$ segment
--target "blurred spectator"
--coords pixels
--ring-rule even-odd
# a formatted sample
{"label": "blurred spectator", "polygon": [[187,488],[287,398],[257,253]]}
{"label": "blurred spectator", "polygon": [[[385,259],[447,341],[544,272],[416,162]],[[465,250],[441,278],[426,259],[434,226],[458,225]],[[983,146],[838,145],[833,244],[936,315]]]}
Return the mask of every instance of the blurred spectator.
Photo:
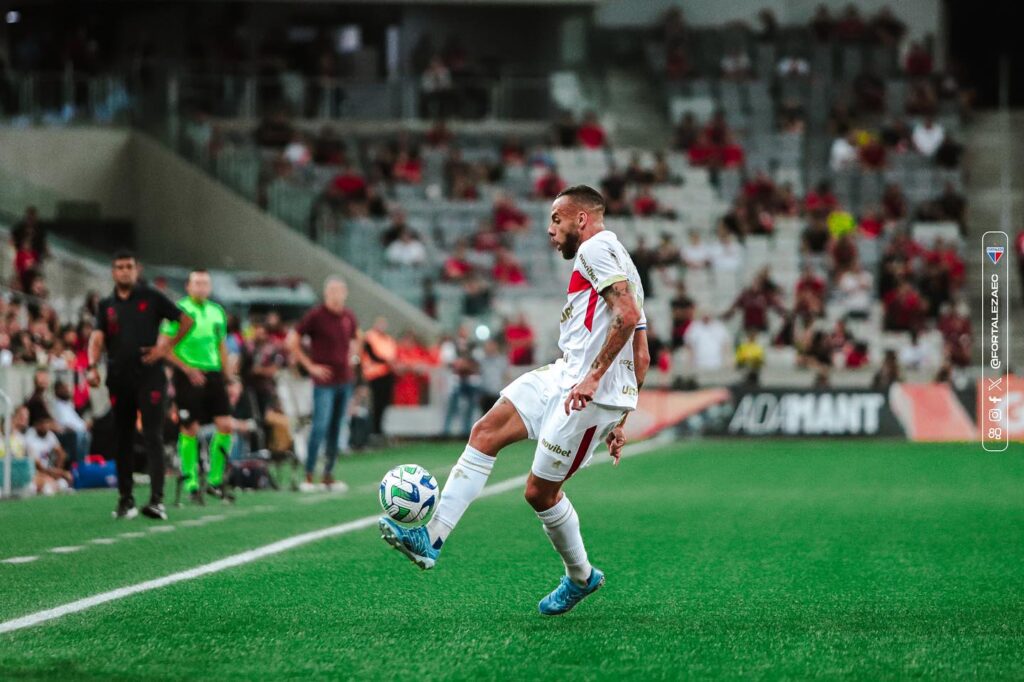
{"label": "blurred spectator", "polygon": [[901,344],[898,353],[899,364],[903,367],[913,371],[922,369],[927,363],[927,352],[920,340],[920,333],[916,330],[911,330],[909,343],[905,343]]}
{"label": "blurred spectator", "polygon": [[908,202],[900,186],[895,183],[889,183],[884,190],[881,200],[883,211],[883,216],[886,221],[901,221],[907,217],[908,209]]}
{"label": "blurred spectator", "polygon": [[390,265],[401,267],[414,267],[424,265],[427,259],[427,252],[424,244],[410,229],[406,228],[399,233],[398,238],[385,249],[385,258]]}
{"label": "blurred spectator", "polygon": [[394,392],[394,377],[393,366],[397,353],[397,343],[387,332],[388,323],[386,317],[380,316],[374,322],[372,327],[364,333],[363,351],[361,360],[363,379],[369,386],[373,411],[371,435],[383,436],[382,424],[385,410],[390,403]]}
{"label": "blurred spectator", "polygon": [[867,366],[870,361],[868,346],[864,341],[854,341],[845,354],[844,364],[847,369],[858,369]]}
{"label": "blurred spectator", "polygon": [[611,162],[608,174],[601,181],[600,185],[607,204],[605,214],[609,216],[627,216],[631,214],[630,208],[626,200],[627,177],[615,164]]}
{"label": "blurred spectator", "polygon": [[69,386],[61,381],[54,383],[54,399],[52,403],[52,412],[63,449],[70,455],[71,461],[80,463],[84,462],[88,454],[91,441],[90,426],[78,413],[72,401],[72,394]]}
{"label": "blurred spectator", "polygon": [[684,282],[680,281],[676,285],[675,294],[670,302],[671,318],[672,322],[671,343],[673,350],[682,347],[685,342],[685,334],[693,320],[695,315],[695,303],[687,294]]}
{"label": "blurred spectator", "polygon": [[834,35],[840,42],[849,43],[856,43],[861,41],[865,38],[866,25],[861,17],[857,6],[851,3],[845,9],[843,13],[835,23],[834,28]]}
{"label": "blurred spectator", "polygon": [[785,315],[786,311],[781,304],[778,287],[770,280],[768,269],[766,268],[758,272],[751,285],[742,290],[731,306],[722,315],[723,319],[728,319],[737,311],[742,311],[743,319],[742,325],[744,329],[760,332],[768,332],[768,309],[773,309],[781,315]]}
{"label": "blurred spectator", "polygon": [[830,14],[828,7],[824,4],[819,4],[810,23],[810,27],[816,39],[820,42],[826,42],[830,41],[833,35],[834,27],[834,22]]}
{"label": "blurred spectator", "polygon": [[738,47],[725,54],[720,61],[720,67],[723,78],[734,80],[743,80],[749,78],[752,72],[752,66],[751,61],[745,49]]}
{"label": "blurred spectator", "polygon": [[826,284],[823,278],[818,275],[812,267],[805,266],[801,275],[796,284],[794,311],[800,314],[812,317],[819,317],[823,315],[824,309],[824,300],[826,289]]}
{"label": "blurred spectator", "polygon": [[[440,361],[451,371],[451,383],[443,429],[445,437],[453,435],[468,435],[472,426],[473,416],[478,404],[478,398],[480,390],[480,367],[475,343],[471,336],[468,326],[463,325],[458,328],[457,336],[442,343],[440,351]],[[461,412],[462,431],[458,434],[452,434],[452,424]]]}
{"label": "blurred spectator", "polygon": [[465,241],[461,239],[455,243],[454,249],[443,265],[442,280],[450,282],[459,282],[463,281],[469,277],[473,271],[473,267],[467,257],[467,245]]}
{"label": "blurred spectator", "polygon": [[448,146],[454,139],[454,134],[448,127],[445,119],[440,118],[435,121],[427,132],[424,139],[427,145],[433,148],[440,148]]}
{"label": "blurred spectator", "polygon": [[24,434],[25,452],[34,461],[36,472],[35,481],[36,489],[39,494],[50,495],[58,491],[68,490],[73,480],[71,473],[67,470],[68,458],[51,427],[50,419],[40,418],[32,422],[30,427]]}
{"label": "blurred spectator", "polygon": [[579,144],[585,148],[592,149],[599,149],[605,146],[607,139],[604,129],[600,124],[594,112],[587,112],[577,131],[577,139]]}
{"label": "blurred spectator", "polygon": [[496,195],[494,202],[493,219],[494,228],[499,232],[517,232],[529,229],[531,221],[529,217],[521,210],[517,208],[511,196],[503,191]]}
{"label": "blurred spectator", "polygon": [[430,368],[436,364],[433,353],[423,344],[413,332],[405,331],[398,340],[394,365],[395,379],[393,405],[416,406],[425,404],[428,397]]}
{"label": "blurred spectator", "polygon": [[858,158],[857,150],[855,144],[855,134],[851,131],[843,131],[834,140],[831,147],[829,165],[832,170],[836,172],[851,168],[855,166]]}
{"label": "blurred spectator", "polygon": [[563,111],[554,124],[554,135],[557,146],[567,148],[576,146],[578,139],[578,133],[579,127],[573,115],[570,111]]}
{"label": "blurred spectator", "polygon": [[884,227],[881,219],[878,210],[872,207],[867,209],[862,213],[858,226],[859,233],[862,237],[866,237],[872,239],[878,238],[882,234]]}
{"label": "blurred spectator", "polygon": [[454,95],[452,75],[440,56],[434,56],[420,78],[421,108],[421,117],[429,119],[443,117],[450,113],[453,105],[452,99]]}
{"label": "blurred spectator", "polygon": [[684,341],[691,354],[695,369],[699,371],[706,370],[718,370],[726,367],[727,358],[732,357],[732,339],[726,327],[720,320],[715,318],[707,311],[703,311],[699,318],[694,320],[688,327],[684,335]]}
{"label": "blurred spectator", "polygon": [[283,152],[283,157],[294,167],[299,168],[303,168],[312,163],[313,159],[312,151],[304,135],[300,132],[296,132],[289,143],[285,148]]}
{"label": "blurred spectator", "polygon": [[537,180],[534,187],[534,197],[540,199],[553,199],[566,187],[566,183],[559,175],[556,167],[550,166]]}
{"label": "blurred spectator", "polygon": [[933,158],[938,167],[951,170],[959,167],[963,151],[963,146],[954,140],[950,135],[946,135],[936,151]]}
{"label": "blurred spectator", "polygon": [[506,248],[502,247],[497,250],[495,254],[495,261],[492,272],[493,281],[504,286],[525,286],[527,282],[525,273],[520,263],[511,252]]}
{"label": "blurred spectator", "polygon": [[491,285],[479,272],[473,271],[462,282],[464,296],[463,301],[463,315],[470,317],[476,317],[490,312],[493,295]]}
{"label": "blurred spectator", "polygon": [[966,303],[960,302],[955,305],[946,304],[942,307],[937,323],[937,328],[942,336],[946,355],[952,364],[958,367],[967,367],[971,362],[972,349],[971,344],[971,322]]}
{"label": "blurred spectator", "polygon": [[927,309],[927,303],[908,279],[903,278],[896,288],[884,297],[884,328],[888,331],[912,331],[921,329],[923,317]]}
{"label": "blurred spectator", "polygon": [[681,249],[681,255],[682,261],[687,268],[693,270],[702,270],[710,267],[713,254],[713,248],[702,241],[701,234],[697,229],[690,229],[688,233],[689,241]]}
{"label": "blurred spectator", "polygon": [[859,262],[855,262],[853,266],[845,271],[838,277],[836,285],[836,304],[842,308],[846,316],[857,319],[865,319],[869,318],[874,293],[873,278],[872,274],[863,268]]}
{"label": "blurred spectator", "polygon": [[743,251],[741,246],[737,243],[733,234],[723,227],[719,227],[717,242],[709,246],[709,252],[711,265],[715,273],[735,273],[743,267]]}
{"label": "blurred spectator", "polygon": [[931,53],[919,42],[916,41],[911,43],[904,60],[904,70],[907,75],[912,78],[925,77],[930,75],[933,69],[933,62]]}
{"label": "blurred spectator", "polygon": [[886,350],[883,358],[882,365],[873,377],[871,386],[873,390],[887,394],[892,384],[897,383],[903,380],[902,373],[896,354],[895,350]]}
{"label": "blurred spectator", "polygon": [[890,7],[887,5],[882,7],[870,22],[871,39],[882,45],[892,47],[898,46],[906,32],[906,25],[895,16]]}
{"label": "blurred spectator", "polygon": [[764,363],[765,357],[765,351],[758,339],[758,334],[756,330],[747,329],[744,340],[737,346],[735,356],[735,368],[748,370],[748,372],[756,374],[760,370]]}
{"label": "blurred spectator", "polygon": [[501,390],[507,385],[507,374],[509,365],[507,357],[503,354],[497,341],[492,338],[485,341],[479,358],[480,376],[480,384],[479,407],[482,414],[487,412],[499,399]]}
{"label": "blurred spectator", "polygon": [[700,130],[693,112],[687,111],[676,126],[674,133],[673,146],[673,150],[687,152],[696,141],[700,133]]}
{"label": "blurred spectator", "polygon": [[832,192],[831,185],[828,181],[820,181],[805,197],[804,204],[804,208],[807,213],[814,215],[826,215],[838,207],[838,201]]}
{"label": "blurred spectator", "polygon": [[519,313],[514,320],[508,323],[505,327],[504,333],[509,362],[510,366],[531,366],[535,364],[534,357],[534,346],[535,342],[533,330],[529,323],[525,313]]}
{"label": "blurred spectator", "polygon": [[852,84],[858,111],[875,114],[883,112],[885,107],[885,82],[871,69],[869,68],[857,75]]}
{"label": "blurred spectator", "polygon": [[35,424],[41,422],[52,422],[53,418],[49,408],[49,399],[48,395],[51,383],[50,373],[48,369],[37,369],[33,375],[33,391],[26,400],[24,404],[28,408],[30,423]]}
{"label": "blurred spectator", "polygon": [[422,161],[417,151],[413,150],[400,150],[392,167],[392,178],[397,182],[411,184],[419,184],[422,180]]}
{"label": "blurred spectator", "polygon": [[329,196],[346,201],[361,201],[366,199],[367,183],[364,177],[348,164],[344,164],[328,185],[327,192]]}
{"label": "blurred spectator", "polygon": [[41,268],[43,259],[47,257],[48,253],[46,234],[44,229],[39,221],[37,208],[30,206],[25,211],[24,218],[14,226],[10,233],[11,244],[15,254],[14,259],[14,269],[16,277],[15,286],[24,292],[31,292],[32,282],[36,277]]}
{"label": "blurred spectator", "polygon": [[915,125],[912,134],[912,140],[917,151],[927,157],[933,157],[941,145],[945,137],[945,133],[943,127],[935,122],[933,116],[927,116],[923,121]]}

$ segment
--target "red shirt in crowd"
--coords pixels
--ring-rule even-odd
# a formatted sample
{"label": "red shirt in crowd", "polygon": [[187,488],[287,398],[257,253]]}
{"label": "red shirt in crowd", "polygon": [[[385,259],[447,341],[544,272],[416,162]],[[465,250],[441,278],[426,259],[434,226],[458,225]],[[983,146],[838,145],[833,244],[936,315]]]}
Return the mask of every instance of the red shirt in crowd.
{"label": "red shirt in crowd", "polygon": [[342,195],[347,198],[351,198],[361,196],[365,193],[367,185],[365,179],[353,171],[349,170],[338,174],[333,179],[331,183],[332,189],[337,193]]}
{"label": "red shirt in crowd", "polygon": [[642,216],[650,216],[656,214],[658,210],[658,205],[656,199],[649,195],[640,195],[634,200],[633,209],[635,215]]}
{"label": "red shirt in crowd", "polygon": [[559,176],[552,172],[548,172],[537,181],[535,185],[535,194],[543,198],[553,199],[565,188],[565,184]]}
{"label": "red shirt in crowd", "polygon": [[606,139],[606,135],[604,130],[599,124],[592,122],[584,122],[579,128],[577,132],[577,139],[582,146],[592,149],[597,149],[604,146]]}
{"label": "red shirt in crowd", "polygon": [[877,238],[882,234],[883,228],[883,223],[877,216],[864,216],[859,223],[859,229],[862,235],[872,238]]}
{"label": "red shirt in crowd", "polygon": [[720,156],[723,167],[728,168],[735,168],[743,165],[745,156],[741,146],[734,143],[730,143],[720,147]]}
{"label": "red shirt in crowd", "polygon": [[524,226],[527,220],[526,214],[512,205],[507,203],[503,203],[495,208],[493,221],[495,228],[500,232],[504,232],[518,229]]}
{"label": "red shirt in crowd", "polygon": [[422,162],[417,158],[408,157],[398,161],[394,164],[393,171],[393,176],[395,180],[416,184],[420,183],[422,179]]}
{"label": "red shirt in crowd", "polygon": [[702,166],[709,165],[716,158],[716,148],[712,145],[703,140],[699,140],[692,145],[688,151],[688,156],[690,165],[697,166]]}
{"label": "red shirt in crowd", "polygon": [[514,261],[499,259],[495,264],[492,273],[494,280],[499,283],[509,286],[520,286],[526,284],[526,277],[520,265]]}
{"label": "red shirt in crowd", "polygon": [[472,272],[472,265],[467,261],[458,257],[452,256],[446,260],[443,268],[445,280],[460,280]]}
{"label": "red shirt in crowd", "polygon": [[834,210],[838,207],[838,202],[835,196],[831,192],[827,192],[819,194],[816,190],[812,190],[805,196],[805,210],[812,213],[819,212],[830,212]]}
{"label": "red shirt in crowd", "polygon": [[296,332],[301,336],[308,337],[310,341],[310,358],[314,363],[328,366],[331,370],[331,376],[325,381],[313,380],[317,385],[331,385],[353,382],[354,375],[350,359],[350,345],[358,330],[358,324],[355,316],[347,307],[339,313],[332,312],[325,305],[318,305],[310,310],[296,327]]}
{"label": "red shirt in crowd", "polygon": [[867,352],[853,344],[846,353],[845,362],[845,368],[854,369],[866,366],[869,362],[869,358]]}
{"label": "red shirt in crowd", "polygon": [[533,330],[526,324],[508,324],[505,330],[505,339],[508,350],[509,363],[514,366],[533,365]]}
{"label": "red shirt in crowd", "polygon": [[903,290],[895,289],[886,294],[884,301],[887,319],[891,328],[901,330],[912,330],[918,328],[923,310],[923,300],[917,292],[912,289]]}

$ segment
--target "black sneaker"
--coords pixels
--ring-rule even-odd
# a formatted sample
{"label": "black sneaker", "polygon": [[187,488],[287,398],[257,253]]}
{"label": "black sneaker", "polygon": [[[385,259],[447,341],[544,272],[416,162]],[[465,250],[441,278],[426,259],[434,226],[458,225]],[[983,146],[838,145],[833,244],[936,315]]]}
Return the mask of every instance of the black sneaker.
{"label": "black sneaker", "polygon": [[205,499],[203,495],[200,491],[193,491],[189,497],[191,502],[196,505],[201,506],[205,506]]}
{"label": "black sneaker", "polygon": [[139,514],[133,500],[129,499],[120,499],[116,509],[112,514],[113,518],[119,520],[129,520],[134,518]]}
{"label": "black sneaker", "polygon": [[208,494],[224,502],[231,503],[235,503],[236,499],[235,495],[229,491],[225,486],[221,485],[222,486],[207,486],[207,494]]}
{"label": "black sneaker", "polygon": [[165,507],[162,503],[155,503],[151,502],[144,507],[141,511],[143,515],[149,518],[157,520],[167,520],[168,518]]}

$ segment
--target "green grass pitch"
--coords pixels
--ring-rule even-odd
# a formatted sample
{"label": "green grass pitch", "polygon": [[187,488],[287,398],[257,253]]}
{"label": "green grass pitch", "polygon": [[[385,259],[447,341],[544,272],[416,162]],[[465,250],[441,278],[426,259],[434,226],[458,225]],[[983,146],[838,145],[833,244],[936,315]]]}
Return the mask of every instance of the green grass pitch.
{"label": "green grass pitch", "polygon": [[[449,541],[434,572],[422,572],[381,541],[375,527],[320,541],[215,574],[128,597],[0,637],[0,679],[175,680],[395,679],[519,680],[735,678],[1024,679],[1024,452],[989,454],[969,445],[911,445],[897,441],[763,441],[683,442],[609,466],[586,468],[566,486],[581,519],[592,562],[607,572],[607,586],[565,617],[543,618],[535,604],[559,580],[561,565],[531,510],[516,491],[477,500]],[[244,495],[237,506],[171,509],[170,532],[152,532],[147,519],[115,523],[109,516],[115,496],[110,491],[0,504],[0,558],[38,556],[31,564],[0,564],[0,622],[192,567],[294,535],[376,513],[376,482],[391,465],[419,462],[442,478],[461,450],[458,444],[416,445],[341,461],[342,476],[354,486],[346,496],[265,493]],[[531,447],[526,443],[500,456],[491,483],[527,472]],[[47,551],[60,546],[84,547],[66,555]]]}

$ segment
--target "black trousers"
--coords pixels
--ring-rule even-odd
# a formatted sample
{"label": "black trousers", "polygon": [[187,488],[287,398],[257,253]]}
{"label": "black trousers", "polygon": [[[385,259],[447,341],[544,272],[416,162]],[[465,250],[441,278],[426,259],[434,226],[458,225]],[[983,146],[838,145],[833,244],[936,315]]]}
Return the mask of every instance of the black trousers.
{"label": "black trousers", "polygon": [[142,428],[142,442],[145,452],[147,467],[151,482],[151,503],[161,503],[163,498],[165,466],[162,438],[166,406],[166,382],[162,374],[157,378],[109,385],[114,421],[114,444],[119,494],[122,499],[132,499],[136,436],[137,432],[137,416],[141,414]]}
{"label": "black trousers", "polygon": [[385,408],[391,404],[393,396],[394,378],[394,374],[388,374],[368,382],[371,395],[372,408],[373,416],[372,429],[371,433],[377,435],[382,435],[382,424]]}

